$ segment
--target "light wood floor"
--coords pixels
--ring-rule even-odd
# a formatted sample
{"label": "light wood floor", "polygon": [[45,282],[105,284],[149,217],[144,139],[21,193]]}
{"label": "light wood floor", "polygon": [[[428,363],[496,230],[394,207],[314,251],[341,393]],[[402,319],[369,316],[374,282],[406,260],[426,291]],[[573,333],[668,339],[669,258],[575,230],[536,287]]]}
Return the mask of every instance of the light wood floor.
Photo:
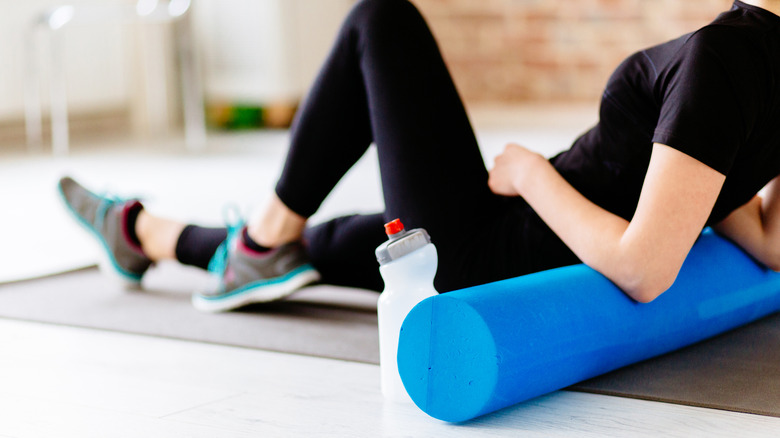
{"label": "light wood floor", "polygon": [[372,365],[116,333],[7,320],[0,321],[0,437],[320,437],[363,437],[602,436],[730,436],[778,436],[780,419],[644,401],[560,391],[464,424],[447,424],[427,416],[414,406],[385,403],[379,391],[379,367]]}
{"label": "light wood floor", "polygon": [[[386,404],[380,395],[378,366],[157,338],[0,319],[0,437],[328,437],[377,437],[586,436],[638,437],[643,436],[718,436],[739,437],[780,435],[780,418],[775,418],[571,392],[558,392],[464,424],[447,424],[429,417],[414,406]],[[499,111],[506,120],[478,134],[488,163],[507,141],[517,141],[549,154],[563,147],[587,125],[553,111],[542,112],[534,109],[517,112]],[[256,148],[269,136],[263,134],[212,138],[210,151]],[[71,165],[92,154],[82,146],[74,143],[74,158],[62,162]],[[333,198],[334,206],[354,202],[353,195]],[[524,120],[523,129],[504,127]],[[354,185],[366,186],[360,172]],[[496,120],[489,112],[483,119]],[[372,176],[372,166],[365,173]]]}

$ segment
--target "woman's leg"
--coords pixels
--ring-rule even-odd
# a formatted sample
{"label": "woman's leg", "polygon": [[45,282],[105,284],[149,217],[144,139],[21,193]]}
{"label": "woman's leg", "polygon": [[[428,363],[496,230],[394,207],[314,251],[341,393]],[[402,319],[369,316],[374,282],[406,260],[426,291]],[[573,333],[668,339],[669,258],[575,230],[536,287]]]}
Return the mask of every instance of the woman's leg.
{"label": "woman's leg", "polygon": [[483,203],[491,195],[486,184],[487,173],[465,110],[436,44],[424,20],[413,6],[405,0],[368,0],[358,4],[349,15],[339,35],[335,46],[304,103],[293,128],[291,146],[276,192],[283,203],[304,218],[313,214],[338,181],[363,154],[372,141],[377,145],[387,212],[388,216],[406,215],[413,225],[439,223],[441,208],[451,214]]}
{"label": "woman's leg", "polygon": [[[347,19],[330,56],[302,107],[293,130],[291,149],[276,191],[282,202],[303,217],[313,214],[344,173],[359,159],[372,141],[377,145],[386,208],[385,221],[399,216],[408,227],[426,227],[440,251],[440,264],[437,286],[444,291],[462,285],[460,255],[464,233],[459,224],[464,222],[477,227],[496,208],[497,200],[487,187],[487,173],[464,108],[435,42],[424,20],[410,3],[403,0],[368,0],[357,5]],[[338,221],[308,233],[310,253],[322,253],[320,245],[330,250],[367,258],[377,279],[373,250],[382,240],[380,223],[373,239],[351,239],[364,234],[338,231],[355,224],[350,221]],[[334,264],[319,268],[325,277],[342,278],[342,274],[330,276],[327,271],[344,265]]]}
{"label": "woman's leg", "polygon": [[177,221],[152,215],[145,210],[140,210],[135,219],[134,224],[129,225],[135,231],[135,235],[138,240],[143,251],[150,260],[155,261],[169,259],[176,259],[176,245],[186,225]]}
{"label": "woman's leg", "polygon": [[[358,4],[346,19],[332,51],[299,111],[291,131],[291,146],[273,200],[260,219],[249,224],[249,236],[260,245],[272,247],[299,239],[304,233],[306,218],[314,213],[336,184],[373,142],[378,148],[386,211],[385,215],[357,216],[339,218],[306,231],[306,242],[312,261],[328,283],[379,289],[382,285],[372,251],[385,239],[381,223],[400,216],[409,228],[423,226],[431,232],[440,250],[439,289],[445,291],[477,280],[463,280],[462,263],[455,262],[462,252],[464,234],[460,221],[476,226],[496,208],[496,199],[487,188],[487,174],[467,115],[433,37],[424,20],[413,6],[405,0],[367,0]],[[195,231],[193,241],[207,243],[200,246],[210,257],[215,238],[200,238],[200,233]]]}
{"label": "woman's leg", "polygon": [[356,215],[339,217],[307,229],[304,233],[304,239],[312,263],[321,274],[323,283],[381,291],[383,287],[383,282],[379,273],[374,251],[386,238],[383,225],[386,221],[382,213],[370,215]]}
{"label": "woman's leg", "polygon": [[[333,50],[299,112],[291,133],[291,146],[283,172],[276,188],[279,202],[270,207],[258,222],[249,224],[255,235],[274,228],[268,224],[270,217],[280,222],[287,235],[252,236],[262,245],[264,241],[273,246],[301,237],[306,217],[314,213],[333,187],[373,142],[378,149],[386,211],[383,220],[400,217],[409,228],[421,226],[429,229],[439,250],[440,260],[437,288],[444,291],[463,284],[461,278],[464,232],[461,221],[477,227],[496,207],[496,199],[487,188],[487,174],[467,116],[435,41],[424,20],[413,6],[405,0],[364,0],[353,9],[341,30]],[[341,220],[309,232],[310,252],[316,254],[339,252],[373,261],[373,248],[383,240],[379,225],[376,234],[368,229],[368,224],[378,224],[376,217],[371,220]],[[353,227],[357,222],[365,232],[346,232],[346,227]],[[324,272],[325,277],[343,278]],[[377,237],[362,239],[363,234]]]}

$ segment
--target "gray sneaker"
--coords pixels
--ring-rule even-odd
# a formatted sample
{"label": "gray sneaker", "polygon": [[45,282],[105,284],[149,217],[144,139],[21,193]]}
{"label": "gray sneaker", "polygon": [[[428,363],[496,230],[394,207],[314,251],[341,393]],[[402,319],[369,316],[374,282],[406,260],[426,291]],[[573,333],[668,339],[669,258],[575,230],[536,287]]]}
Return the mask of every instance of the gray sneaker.
{"label": "gray sneaker", "polygon": [[100,264],[101,271],[119,279],[123,284],[129,287],[138,287],[144,274],[152,263],[150,259],[146,257],[140,247],[131,241],[126,226],[126,216],[128,211],[140,205],[139,201],[134,199],[128,200],[94,194],[69,177],[63,177],[58,184],[58,191],[67,209],[79,223],[94,235],[104,248],[104,257]]}
{"label": "gray sneaker", "polygon": [[253,303],[264,303],[283,299],[299,289],[320,279],[320,275],[310,263],[301,242],[288,243],[265,253],[257,253],[246,247],[241,238],[240,226],[232,229],[228,238],[212,258],[209,269],[220,280],[216,290],[194,294],[192,300],[194,307],[200,311],[215,312],[231,310]]}

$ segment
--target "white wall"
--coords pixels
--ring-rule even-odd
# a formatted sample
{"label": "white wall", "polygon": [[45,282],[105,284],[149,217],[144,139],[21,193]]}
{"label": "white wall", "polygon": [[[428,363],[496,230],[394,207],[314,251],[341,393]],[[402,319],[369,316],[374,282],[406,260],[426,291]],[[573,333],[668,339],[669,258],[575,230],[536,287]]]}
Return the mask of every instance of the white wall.
{"label": "white wall", "polygon": [[200,43],[203,49],[207,97],[216,100],[262,103],[296,100],[305,92],[327,54],[341,22],[355,0],[200,0],[196,7],[196,26]]}
{"label": "white wall", "polygon": [[[326,55],[341,21],[355,0],[193,0],[194,25],[200,47],[207,98],[256,103],[283,100],[296,100],[302,96]],[[110,24],[63,28],[63,35],[69,107],[72,114],[122,108],[137,110],[142,107],[144,90],[149,88],[144,78],[144,64],[139,52],[150,48],[149,34],[162,38],[170,33],[154,31],[139,35],[139,28],[125,25]],[[24,105],[24,33],[37,13],[52,6],[66,4],[79,5],[123,1],[132,5],[134,0],[0,0],[3,10],[0,21],[0,121],[22,120]],[[48,107],[47,81],[48,58],[41,56],[39,61],[44,70],[41,80],[44,106]],[[169,46],[169,42],[159,41],[162,46]],[[47,41],[40,39],[45,50]]]}
{"label": "white wall", "polygon": [[[96,26],[88,28],[63,29],[63,35],[68,96],[74,108],[82,110],[92,110],[123,105],[128,100],[127,55],[127,34],[123,29],[113,26]],[[37,13],[54,5],[63,4],[62,0],[0,0],[3,10],[0,16],[0,87],[0,120],[22,118],[24,97],[24,34]],[[48,67],[48,59],[38,58],[42,67]],[[89,3],[85,0],[76,0],[68,3],[76,5]],[[45,94],[43,101],[48,101]]]}
{"label": "white wall", "polygon": [[299,69],[299,86],[305,92],[315,77],[322,63],[328,54],[343,20],[357,0],[297,0],[295,3],[296,7],[297,33],[299,41],[296,65]]}

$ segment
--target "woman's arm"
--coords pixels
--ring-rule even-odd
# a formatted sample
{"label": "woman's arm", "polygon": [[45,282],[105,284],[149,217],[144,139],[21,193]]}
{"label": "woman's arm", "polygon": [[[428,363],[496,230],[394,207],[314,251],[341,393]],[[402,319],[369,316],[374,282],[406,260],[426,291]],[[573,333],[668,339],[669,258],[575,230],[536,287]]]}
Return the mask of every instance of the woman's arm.
{"label": "woman's arm", "polygon": [[780,181],[780,177],[776,177],[767,185],[764,199],[757,195],[747,203],[733,212],[713,228],[720,233],[732,240],[763,264],[776,271],[780,271]]}
{"label": "woman's arm", "polygon": [[509,196],[521,195],[547,224],[584,263],[603,274],[634,299],[641,302],[649,302],[665,291],[674,281],[684,260],[705,224],[725,180],[725,176],[686,154],[661,144],[655,144],[635,215],[629,222],[605,210],[591,202],[566,182],[545,158],[517,145],[510,144],[496,160],[496,164],[490,173],[489,184],[494,193]]}

